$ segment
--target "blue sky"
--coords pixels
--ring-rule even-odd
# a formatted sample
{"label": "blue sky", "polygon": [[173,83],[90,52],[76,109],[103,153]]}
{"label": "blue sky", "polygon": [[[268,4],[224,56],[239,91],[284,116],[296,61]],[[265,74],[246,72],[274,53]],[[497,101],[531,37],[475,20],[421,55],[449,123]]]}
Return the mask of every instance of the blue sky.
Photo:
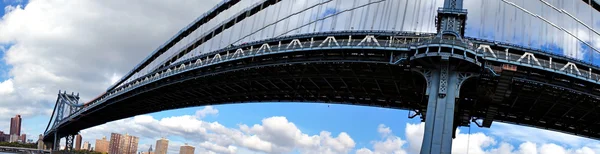
{"label": "blue sky", "polygon": [[[390,138],[383,138],[379,129],[381,124],[390,129],[394,137],[398,136],[401,141],[408,142],[407,124],[419,125],[420,118],[409,119],[407,111],[371,107],[327,104],[305,103],[251,103],[249,104],[237,104],[213,106],[215,112],[205,117],[193,119],[210,123],[217,122],[227,128],[241,130],[240,125],[246,125],[251,127],[254,125],[265,126],[264,120],[274,117],[284,117],[305,134],[311,135],[318,135],[323,131],[331,132],[331,136],[336,137],[343,132],[347,133],[356,144],[349,153],[354,153],[363,147],[375,151],[374,144],[383,143]],[[535,143],[539,147],[550,143],[570,149],[578,149],[584,146],[588,146],[596,150],[600,150],[600,143],[593,140],[530,128],[498,123],[494,123],[490,129],[474,127],[461,127],[459,131],[464,134],[470,131],[473,134],[481,134],[469,136],[471,146],[478,146],[487,151],[500,148],[502,141],[512,145],[514,150],[527,141]],[[156,138],[165,135],[174,143],[182,143],[186,142],[195,143],[197,148],[199,143],[178,133],[189,135],[198,134],[194,132],[165,132],[158,135],[141,131],[137,132],[130,128],[118,128],[122,122],[132,122],[131,125],[140,126],[147,126],[144,120],[138,121],[134,118],[128,118],[90,129],[84,133],[84,141],[93,141],[101,136],[110,136],[110,132],[127,133],[141,137],[140,141],[140,149],[144,149],[150,144],[154,145]],[[24,116],[23,130],[31,138],[37,139],[37,134],[41,134],[44,130],[49,119],[49,115],[36,113],[31,116]],[[169,118],[189,116],[196,116],[198,111],[203,111],[207,107],[192,107],[176,110],[172,110],[149,114],[152,119],[162,126]],[[6,52],[0,50],[0,83],[12,78],[8,73],[13,67],[4,61]],[[564,49],[553,43],[544,43],[541,47],[555,53],[563,53]],[[49,104],[54,105],[55,91],[49,90],[50,99],[37,105],[50,108]],[[18,1],[0,0],[0,7],[4,8],[8,5],[25,4],[29,1]],[[7,49],[17,42],[0,42],[0,48]],[[327,9],[321,16],[333,14],[340,10],[332,9]],[[247,147],[236,145],[241,153],[250,153]],[[465,145],[464,141],[456,139],[454,145]],[[153,48],[162,42],[154,42],[147,46]],[[492,143],[483,141],[490,138],[496,141],[491,145],[484,145]],[[410,149],[409,144],[402,144],[402,150]],[[156,127],[136,128],[150,131]],[[164,41],[166,37],[158,37],[157,41]],[[301,150],[296,149],[292,151],[299,154]],[[486,32],[487,35],[493,36],[493,32]],[[0,11],[0,16],[4,16],[4,11]],[[173,34],[165,31],[165,36]],[[149,134],[155,135],[151,137],[143,137]],[[53,85],[48,87],[64,88]],[[515,36],[514,40],[523,40]],[[179,130],[173,128],[164,130]],[[190,22],[186,18],[183,22]],[[98,87],[98,89],[105,89],[105,87]],[[173,15],[167,18],[175,18]],[[126,132],[116,131],[118,129]],[[79,90],[75,88],[71,90]]]}
{"label": "blue sky", "polygon": [[[8,76],[7,71],[10,69],[4,60],[4,51],[8,49],[11,45],[9,44],[4,44],[0,43],[0,81],[3,81],[8,78]],[[4,8],[8,5],[11,5],[11,3],[5,0],[1,1],[0,2],[0,6],[2,9],[0,12],[0,17],[4,16],[5,10],[4,12]]]}

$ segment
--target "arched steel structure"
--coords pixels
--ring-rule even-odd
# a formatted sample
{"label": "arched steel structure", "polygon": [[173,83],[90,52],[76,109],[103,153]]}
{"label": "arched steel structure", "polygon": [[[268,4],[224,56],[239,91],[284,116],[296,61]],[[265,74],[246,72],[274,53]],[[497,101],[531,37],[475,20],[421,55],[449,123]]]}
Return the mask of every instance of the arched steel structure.
{"label": "arched steel structure", "polygon": [[[58,138],[75,135],[80,130],[131,116],[184,107],[247,102],[323,102],[386,107],[413,111],[411,118],[419,115],[426,124],[422,153],[449,153],[455,128],[475,122],[482,127],[491,127],[492,120],[553,130],[596,139],[600,138],[599,114],[597,110],[600,93],[600,69],[590,61],[576,59],[550,52],[539,46],[507,43],[485,37],[474,36],[468,25],[479,22],[469,15],[461,0],[432,1],[426,2],[379,0],[353,0],[311,0],[305,1],[283,0],[226,0],[182,30],[173,38],[163,45],[103,94],[86,103],[78,103],[78,96],[60,93],[51,119],[44,135],[44,141],[52,143]],[[526,8],[508,0],[496,0],[504,7],[510,7],[550,27],[560,30],[586,48],[593,55],[597,49],[583,37]],[[598,32],[584,20],[580,20],[554,3],[540,0],[541,6],[552,8],[567,17],[572,18],[593,34]],[[408,11],[422,8],[410,8],[410,4],[444,6],[438,9],[425,9],[416,17],[407,17]],[[406,24],[415,21],[423,25],[417,26]],[[393,9],[403,6],[404,10]],[[422,16],[429,12],[431,16]],[[593,4],[588,9],[593,10]]]}

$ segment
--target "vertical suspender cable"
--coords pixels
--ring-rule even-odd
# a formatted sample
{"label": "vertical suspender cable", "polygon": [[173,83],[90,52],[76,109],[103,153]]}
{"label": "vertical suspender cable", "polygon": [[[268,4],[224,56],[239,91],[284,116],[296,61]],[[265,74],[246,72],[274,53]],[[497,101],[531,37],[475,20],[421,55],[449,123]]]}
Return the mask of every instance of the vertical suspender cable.
{"label": "vertical suspender cable", "polygon": [[[375,25],[377,20],[375,19],[377,19],[381,16],[379,15],[380,7],[379,9],[380,3],[377,3],[375,7],[374,5],[375,9],[373,12],[374,16],[373,18],[372,16],[372,23],[370,27],[370,30],[374,30]],[[369,8],[371,7],[370,5]]]}
{"label": "vertical suspender cable", "polygon": [[405,31],[404,28],[405,23],[406,19],[406,15],[408,6],[408,3],[411,1],[409,0],[405,0],[406,4],[405,5],[403,16],[402,21],[401,31]]}
{"label": "vertical suspender cable", "polygon": [[388,21],[387,28],[385,29],[389,30],[393,30],[395,28],[392,26],[392,22],[396,24],[397,18],[392,18],[392,13],[393,15],[395,9],[393,6],[394,3],[396,2],[400,3],[399,2],[398,0],[394,1],[390,1],[389,3],[391,3],[387,5],[388,7],[388,17],[389,23]]}
{"label": "vertical suspender cable", "polygon": [[[288,18],[289,19],[285,19],[285,24],[284,28],[285,26],[284,30],[285,29],[284,31],[288,31],[288,29],[290,29],[289,25],[290,19]],[[290,15],[293,11],[292,7],[294,2],[290,1],[290,4],[288,4],[288,8],[286,9],[289,11]],[[309,2],[304,2],[307,3]]]}
{"label": "vertical suspender cable", "polygon": [[[557,37],[558,41],[561,41],[557,44],[560,44],[560,46],[558,46],[564,50],[568,50],[566,48],[565,41],[564,32],[557,28],[557,31],[560,31],[556,34],[560,34]],[[565,23],[563,19],[564,14],[562,13],[560,13],[558,22],[559,21],[562,21],[557,23],[557,25],[558,23],[560,27],[565,27]],[[559,6],[561,6],[557,8],[562,9],[564,8],[563,1],[561,0],[559,0]],[[561,54],[563,54],[562,52]],[[567,56],[566,54],[565,56]]]}
{"label": "vertical suspender cable", "polygon": [[412,1],[414,2],[413,5],[413,10],[411,15],[412,15],[410,23],[409,22],[410,27],[408,27],[408,31],[413,30],[414,32],[413,26],[414,28],[415,18],[416,17],[414,13],[417,12],[414,10],[418,7],[416,7],[416,2]]}
{"label": "vertical suspender cable", "polygon": [[510,41],[514,41],[511,43],[514,43],[516,41],[517,37],[517,29],[518,25],[517,27],[515,23],[517,20],[517,12],[518,12],[516,8],[514,8],[514,15],[511,23],[513,30],[512,29],[513,35],[513,39]]}
{"label": "vertical suspender cable", "polygon": [[418,10],[414,11],[418,14],[412,18],[414,18],[417,17],[416,22],[414,29],[415,32],[421,32],[417,29],[421,28],[419,27],[420,25],[420,21],[423,19],[420,17],[421,13],[421,2],[423,1],[419,0],[418,3],[415,8]]}
{"label": "vertical suspender cable", "polygon": [[[354,20],[353,21],[354,17],[354,12],[356,12],[356,10],[352,10],[351,9],[350,14],[349,18],[350,20],[347,24],[347,28],[346,26],[345,30],[349,30],[353,29],[353,25],[352,24]],[[358,0],[354,0],[353,3],[352,8],[356,7],[356,1]]]}
{"label": "vertical suspender cable", "polygon": [[[366,11],[363,11],[364,20],[360,20],[362,21],[366,21],[368,20],[370,16],[369,15],[369,11],[372,9],[370,9],[372,5],[368,5],[370,6],[367,6]],[[367,22],[362,22],[363,24],[361,27],[361,28],[366,30],[367,28]],[[369,2],[370,4],[372,0],[369,0]]]}
{"label": "vertical suspender cable", "polygon": [[498,5],[496,6],[500,6],[498,7],[494,7],[496,10],[494,22],[495,27],[494,27],[495,29],[493,34],[494,36],[493,40],[498,40],[498,39],[501,34],[498,33],[501,32],[500,29],[501,26],[500,25],[501,19],[499,17],[501,13],[501,9],[499,7],[501,7],[501,4],[502,2],[498,0]]}
{"label": "vertical suspender cable", "polygon": [[[317,32],[316,30],[318,25],[320,24],[318,23],[322,23],[320,25],[322,26],[318,28],[322,28],[322,27],[324,23],[323,23],[324,21],[323,20],[319,20],[323,14],[322,10],[323,6],[324,5],[328,5],[326,4],[320,4],[318,7],[318,8],[315,20],[316,22],[315,21],[315,26],[313,30],[313,32]],[[321,1],[325,1],[327,0],[323,0]]]}
{"label": "vertical suspender cable", "polygon": [[[521,21],[520,22],[521,26],[520,31],[521,29],[520,34],[520,40],[521,38],[520,42],[525,46],[525,45],[527,41],[526,37],[527,37],[524,33],[526,32],[524,27],[528,26],[524,23],[526,22],[525,19],[526,16],[524,12],[521,12],[519,13],[521,17],[520,18]],[[519,4],[523,4],[524,2],[524,0],[518,0],[522,3]]]}
{"label": "vertical suspender cable", "polygon": [[485,27],[484,22],[485,24],[485,19],[486,13],[484,5],[485,1],[479,1],[481,2],[480,9],[482,10],[483,14],[484,15],[480,14],[480,20],[479,33],[478,38],[485,38],[485,33],[484,31]]}
{"label": "vertical suspender cable", "polygon": [[[508,40],[506,34],[508,31],[508,25],[506,24],[506,20],[508,20],[507,17],[506,12],[507,14],[506,8],[506,4],[504,3],[499,4],[501,5],[502,9],[502,13],[501,13],[503,17],[502,24],[503,28],[502,33],[502,40],[505,40],[503,41],[508,42]],[[501,0],[500,2],[502,2]]]}
{"label": "vertical suspender cable", "polygon": [[378,3],[377,6],[377,11],[376,16],[381,16],[376,19],[380,19],[374,23],[378,23],[379,24],[375,26],[376,28],[376,30],[381,30],[383,26],[385,23],[386,8],[387,8],[385,4],[389,3],[387,2],[389,1],[383,1],[385,2]]}
{"label": "vertical suspender cable", "polygon": [[[574,26],[575,31],[574,33],[576,34],[575,38],[579,38],[579,35],[577,35],[579,32],[580,28],[579,28],[581,24],[577,22],[574,22],[575,26],[575,28]],[[579,15],[579,9],[580,3],[576,3],[574,0],[573,4],[576,6],[574,6],[576,11],[575,11],[572,13],[576,15],[576,16]],[[574,47],[573,47],[576,54],[576,58],[577,57],[580,55],[579,51],[579,47],[578,43],[573,44]],[[579,60],[583,60],[585,59],[581,59]]]}
{"label": "vertical suspender cable", "polygon": [[[398,21],[398,19],[397,21],[399,15],[398,15],[400,12],[401,11],[397,9],[393,9],[396,11],[394,18],[394,24],[392,28],[392,30],[396,30]],[[396,8],[400,8],[400,5],[402,1],[401,0],[399,0],[395,2],[398,2],[398,5],[396,7]],[[400,30],[402,29],[398,30],[399,31],[402,31]]]}
{"label": "vertical suspender cable", "polygon": [[[588,0],[589,7],[590,11],[590,15],[591,27],[592,29],[595,23],[593,22],[593,18],[591,18],[592,16],[592,9],[593,11],[591,0]],[[588,58],[589,56],[589,63],[592,63],[593,65],[593,52],[594,54],[593,50],[588,51],[590,52]],[[590,44],[593,44],[594,40],[592,40],[592,35],[595,35],[590,31],[592,30],[588,29],[588,34],[591,34],[588,36],[589,41],[593,43]]]}
{"label": "vertical suspender cable", "polygon": [[[335,15],[331,21],[331,26],[330,30],[333,31],[337,28],[336,27],[337,19],[339,15]],[[337,11],[342,10],[338,8],[342,8],[340,6],[340,2],[339,0],[335,2],[334,9],[337,14]]]}
{"label": "vertical suspender cable", "polygon": [[[311,20],[310,13],[309,15],[307,10],[306,12],[301,12],[302,16],[300,20],[304,22],[306,20],[305,16],[307,15],[305,14],[308,14],[308,20],[306,21],[307,23],[311,22]],[[302,9],[306,9],[309,5],[308,2],[305,2],[303,7],[302,8]],[[297,33],[301,33],[302,29],[305,29],[303,28],[299,28],[297,31]],[[307,31],[305,32],[309,32],[310,30],[310,26],[308,26],[306,27]],[[290,10],[290,14],[292,14],[293,10],[289,9],[287,10]],[[294,4],[290,4],[290,8],[292,8],[291,6]],[[285,29],[285,31],[287,31],[290,29]],[[312,12],[312,8],[310,12],[311,14]],[[300,24],[303,25],[304,25],[304,23]],[[285,20],[289,20],[291,19],[287,19]]]}
{"label": "vertical suspender cable", "polygon": [[[540,38],[538,38],[540,45],[540,49],[544,49],[542,48],[546,41],[546,37],[541,37],[546,34],[543,33],[546,31],[547,24],[543,23],[540,18],[535,21],[539,21],[539,22],[541,26],[541,30],[539,30],[539,33],[538,37]],[[541,4],[543,5],[540,5],[541,9],[541,15],[545,15],[544,12],[545,5]]]}
{"label": "vertical suspender cable", "polygon": [[387,30],[388,24],[390,20],[390,18],[388,16],[389,8],[388,10],[390,3],[389,5],[390,1],[385,1],[382,5],[382,14],[383,14],[380,26],[379,26],[380,28],[378,29],[383,30]]}
{"label": "vertical suspender cable", "polygon": [[[532,17],[535,17],[524,13],[525,17],[524,20],[526,21],[525,25],[526,25],[525,29],[527,29],[526,35],[524,32],[525,37],[526,36],[527,36],[527,40],[528,44],[527,47],[532,48],[533,48],[534,44],[533,46],[534,37],[532,36],[534,33],[535,32],[531,29],[534,27],[532,24],[536,23],[531,20],[537,20]],[[535,27],[538,29],[539,29],[539,27]],[[536,7],[537,6],[533,6],[531,7]],[[526,3],[526,1],[523,2]],[[533,9],[535,8],[531,8]]]}
{"label": "vertical suspender cable", "polygon": [[425,3],[423,7],[423,11],[426,15],[423,20],[423,26],[422,31],[425,32],[429,32],[429,29],[432,27],[428,24],[430,24],[430,20],[432,16],[432,14],[431,16],[432,10],[430,10],[432,4],[430,4],[434,1],[425,1]]}
{"label": "vertical suspender cable", "polygon": [[387,18],[387,3],[389,3],[389,1],[383,1],[385,2],[378,3],[378,8],[381,8],[377,10],[381,16],[381,18],[380,18],[378,27],[380,27],[376,30],[384,30],[386,26],[385,26],[389,20]]}
{"label": "vertical suspender cable", "polygon": [[[388,26],[390,22],[391,18],[390,17],[391,12],[390,9],[391,11],[390,7],[391,5],[390,3],[394,2],[392,1],[387,1],[383,4],[384,10],[384,15],[382,21],[383,24],[380,27],[380,29],[385,30],[389,30],[389,26]],[[386,22],[383,22],[384,21]]]}
{"label": "vertical suspender cable", "polygon": [[[324,4],[325,6],[325,11],[323,11],[322,12],[321,7],[323,5],[319,6],[319,14],[318,12],[317,17],[316,21],[317,20],[320,18],[322,18],[326,16],[327,9],[328,7],[326,6],[330,4],[328,3],[329,4]],[[324,23],[325,25],[325,20],[320,20],[321,21],[317,21],[317,23],[321,23],[319,28],[318,32],[322,32],[323,31]]]}
{"label": "vertical suspender cable", "polygon": [[[356,25],[355,29],[359,29],[360,30],[364,29],[365,25],[363,25],[367,22],[364,22],[366,17],[365,12],[368,12],[368,7],[363,7],[362,9],[361,7],[360,16],[360,20],[357,21],[357,25]],[[359,6],[361,5],[360,3]],[[370,3],[370,0],[369,1]]]}
{"label": "vertical suspender cable", "polygon": [[[551,52],[554,52],[554,46],[558,44],[556,40],[555,34],[556,35],[555,31],[555,27],[551,26],[548,26],[548,29],[546,34],[549,35],[549,36],[551,40],[551,49],[550,47]],[[551,8],[549,9],[549,16],[553,17],[554,21],[552,22],[556,22],[558,18],[555,14],[557,13]],[[555,2],[551,3],[554,4],[554,3]],[[555,0],[550,0],[553,1]]]}
{"label": "vertical suspender cable", "polygon": [[267,24],[267,22],[269,19],[273,19],[270,13],[274,13],[269,11],[276,11],[273,8],[275,7],[269,7],[262,11],[264,13],[264,17],[265,17],[261,26],[259,27],[261,28],[265,28],[259,31],[262,31],[259,34],[259,40],[262,39],[268,38],[268,36],[265,36],[268,31],[270,26],[272,29],[272,26]]}
{"label": "vertical suspender cable", "polygon": [[468,135],[467,148],[467,154],[469,153],[469,150],[470,146],[469,148],[470,144],[471,132],[471,124],[469,124],[469,131]]}
{"label": "vertical suspender cable", "polygon": [[[279,18],[282,17],[281,11],[281,7],[283,6],[278,6],[280,7],[275,7],[277,10],[276,18],[275,18],[277,21],[281,19]],[[273,30],[272,37],[278,36],[277,35],[277,25],[280,25],[278,24],[274,24],[273,26]],[[275,4],[277,5],[281,5],[283,3],[277,3],[279,4]],[[302,20],[297,20],[300,22],[302,22]]]}

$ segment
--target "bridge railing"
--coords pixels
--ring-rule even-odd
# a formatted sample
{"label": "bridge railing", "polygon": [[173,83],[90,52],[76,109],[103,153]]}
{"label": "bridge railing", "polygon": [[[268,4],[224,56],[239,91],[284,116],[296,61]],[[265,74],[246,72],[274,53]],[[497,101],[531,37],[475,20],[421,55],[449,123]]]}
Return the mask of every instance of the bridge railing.
{"label": "bridge railing", "polygon": [[[418,36],[414,35],[397,36],[391,35],[368,35],[378,33],[353,33],[356,34],[354,38],[350,35],[339,35],[335,36],[331,35],[303,35],[300,37],[290,37],[270,39],[263,41],[259,41],[235,47],[230,47],[193,57],[147,75],[141,77],[118,88],[108,92],[91,103],[65,118],[68,119],[76,116],[106,101],[129,91],[164,78],[187,71],[216,64],[235,60],[243,58],[276,53],[302,51],[320,49],[350,49],[354,48],[361,49],[396,50],[411,50],[413,47],[435,42],[438,43],[459,45],[464,47],[481,55],[484,59],[501,61],[549,70],[580,78],[597,83],[600,76],[596,73],[583,69],[578,69],[576,63],[561,63],[553,62],[549,59],[542,59],[536,58],[534,53],[517,54],[511,50],[500,51],[496,50],[486,51],[485,45],[475,44],[469,41],[464,42],[457,40],[445,40],[433,39],[433,35]],[[59,124],[69,121],[65,120]],[[313,38],[322,38],[317,40]]]}
{"label": "bridge railing", "polygon": [[141,77],[114,90],[109,92],[88,104],[83,108],[66,118],[70,118],[76,116],[100,104],[106,100],[113,98],[131,90],[152,82],[186,71],[219,63],[235,60],[241,58],[252,56],[285,52],[299,51],[317,49],[338,49],[359,48],[363,49],[367,48],[396,50],[403,48],[407,51],[409,47],[422,44],[433,36],[426,34],[422,36],[383,36],[367,35],[360,38],[354,38],[350,35],[346,36],[331,36],[321,40],[311,40],[310,34],[303,38],[297,38],[290,40],[274,40],[268,44],[260,44],[258,43],[246,45],[236,49],[232,48],[228,48],[194,57],[182,62],[174,64],[162,70]]}
{"label": "bridge railing", "polygon": [[486,45],[480,45],[477,51],[484,59],[503,62],[505,63],[541,69],[569,76],[593,83],[600,84],[600,76],[598,68],[592,65],[587,65],[579,61],[566,58],[562,56],[557,56],[550,54],[546,54],[542,52],[528,52],[528,50],[524,49],[514,52],[513,49],[506,48],[505,50],[497,50],[489,48],[486,48]]}

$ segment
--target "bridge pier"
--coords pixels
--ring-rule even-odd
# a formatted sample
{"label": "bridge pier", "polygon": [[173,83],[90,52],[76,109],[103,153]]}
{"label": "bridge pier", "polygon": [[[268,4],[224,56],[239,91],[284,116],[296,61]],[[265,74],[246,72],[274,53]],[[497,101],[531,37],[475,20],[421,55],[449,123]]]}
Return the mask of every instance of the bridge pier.
{"label": "bridge pier", "polygon": [[55,143],[47,142],[42,143],[44,144],[43,150],[53,150],[54,144]]}
{"label": "bridge pier", "polygon": [[438,69],[431,70],[424,74],[428,82],[427,95],[428,93],[428,104],[426,112],[424,137],[421,150],[421,154],[451,154],[453,134],[455,127],[454,123],[455,105],[455,99],[457,98],[458,94],[457,90],[462,81],[459,80],[459,73],[453,70],[450,70],[448,60],[441,62]]}
{"label": "bridge pier", "polygon": [[65,151],[71,151],[73,150],[73,146],[75,135],[71,134],[70,134],[66,136],[65,139],[66,144],[65,145]]}
{"label": "bridge pier", "polygon": [[53,146],[52,150],[60,150],[60,138],[58,138],[58,129],[57,129],[54,134],[54,139],[52,145],[53,145],[52,148]]}

